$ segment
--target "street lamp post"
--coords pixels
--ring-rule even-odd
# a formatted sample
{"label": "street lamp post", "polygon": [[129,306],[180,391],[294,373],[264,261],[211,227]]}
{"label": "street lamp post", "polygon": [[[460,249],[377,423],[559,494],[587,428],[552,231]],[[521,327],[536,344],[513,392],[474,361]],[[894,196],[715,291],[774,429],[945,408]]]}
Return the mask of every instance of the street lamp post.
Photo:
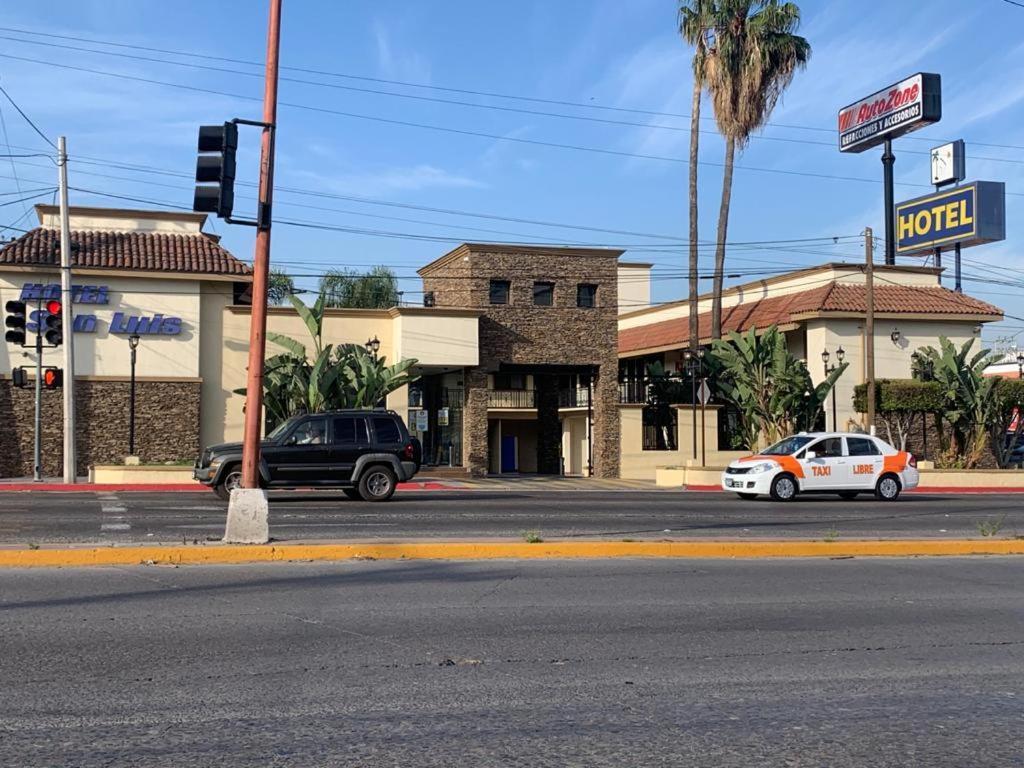
{"label": "street lamp post", "polygon": [[381,343],[376,335],[371,339],[370,339],[365,343],[365,347],[371,354],[375,362],[377,361],[379,349],[380,349]]}
{"label": "street lamp post", "polygon": [[135,415],[136,393],[136,372],[137,350],[141,337],[137,334],[131,334],[128,339],[130,350],[130,381],[129,404],[129,456],[135,456]]}
{"label": "street lamp post", "polygon": [[[838,368],[836,364],[829,366],[830,354],[827,349],[822,351],[821,358],[823,363],[825,379]],[[834,386],[831,391],[832,421],[833,431],[838,431],[837,418],[837,398]],[[845,351],[841,346],[836,350],[836,355],[839,365],[842,365],[845,355]]]}
{"label": "street lamp post", "polygon": [[1016,359],[1018,366],[1018,379],[1024,379],[1024,352],[1022,352],[1017,355]]}

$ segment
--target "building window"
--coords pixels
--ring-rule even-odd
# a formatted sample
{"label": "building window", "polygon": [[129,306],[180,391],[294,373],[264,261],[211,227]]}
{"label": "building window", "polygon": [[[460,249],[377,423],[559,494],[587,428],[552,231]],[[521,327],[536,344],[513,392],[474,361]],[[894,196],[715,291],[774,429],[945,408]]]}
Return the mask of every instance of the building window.
{"label": "building window", "polygon": [[509,303],[510,287],[510,281],[506,280],[494,280],[490,280],[489,296],[490,304],[495,305],[504,305]]}
{"label": "building window", "polygon": [[676,409],[672,408],[667,405],[651,405],[643,408],[643,441],[642,450],[647,451],[674,451],[678,449],[678,415]]}
{"label": "building window", "polygon": [[497,390],[526,390],[526,378],[524,374],[496,373],[494,377],[495,384],[494,388]]}
{"label": "building window", "polygon": [[554,283],[550,282],[536,281],[533,287],[533,303],[537,306],[553,306]]}
{"label": "building window", "polygon": [[588,284],[579,284],[577,287],[577,306],[584,308],[592,308],[597,306],[597,301],[596,297],[598,285]]}

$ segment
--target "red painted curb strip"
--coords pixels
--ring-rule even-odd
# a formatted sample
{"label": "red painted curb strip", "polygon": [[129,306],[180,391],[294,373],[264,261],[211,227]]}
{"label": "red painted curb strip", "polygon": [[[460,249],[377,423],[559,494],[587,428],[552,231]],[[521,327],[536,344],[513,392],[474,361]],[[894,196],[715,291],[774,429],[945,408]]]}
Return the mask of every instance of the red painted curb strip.
{"label": "red painted curb strip", "polygon": [[[48,492],[71,493],[108,492],[208,492],[212,490],[200,483],[188,484],[93,484],[81,483],[77,484],[31,483],[0,483],[0,492]],[[428,481],[424,482],[403,483],[398,486],[398,491],[417,491],[464,490],[463,487]],[[301,491],[313,489],[297,489]]]}

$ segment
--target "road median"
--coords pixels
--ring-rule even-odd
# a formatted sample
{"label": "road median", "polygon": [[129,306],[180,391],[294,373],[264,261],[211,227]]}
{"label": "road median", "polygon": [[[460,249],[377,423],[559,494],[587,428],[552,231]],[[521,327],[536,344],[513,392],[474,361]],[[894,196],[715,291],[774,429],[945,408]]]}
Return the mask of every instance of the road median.
{"label": "road median", "polygon": [[288,561],[550,559],[659,558],[813,558],[1024,555],[1024,539],[1009,539],[797,541],[766,540],[752,541],[717,540],[713,541],[648,541],[558,540],[534,543],[501,541],[393,542],[274,543],[265,545],[230,545],[211,543],[196,545],[168,545],[46,548],[38,547],[0,548],[0,567],[72,567],[89,566],[223,564]]}

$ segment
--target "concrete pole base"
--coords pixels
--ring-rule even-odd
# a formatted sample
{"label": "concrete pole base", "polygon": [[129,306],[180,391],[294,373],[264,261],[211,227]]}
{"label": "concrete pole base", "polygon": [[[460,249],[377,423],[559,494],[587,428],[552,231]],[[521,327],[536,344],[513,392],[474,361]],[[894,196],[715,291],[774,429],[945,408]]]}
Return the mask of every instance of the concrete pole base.
{"label": "concrete pole base", "polygon": [[268,521],[269,509],[266,491],[262,489],[235,489],[231,493],[223,542],[239,544],[266,544],[269,540],[269,530]]}

